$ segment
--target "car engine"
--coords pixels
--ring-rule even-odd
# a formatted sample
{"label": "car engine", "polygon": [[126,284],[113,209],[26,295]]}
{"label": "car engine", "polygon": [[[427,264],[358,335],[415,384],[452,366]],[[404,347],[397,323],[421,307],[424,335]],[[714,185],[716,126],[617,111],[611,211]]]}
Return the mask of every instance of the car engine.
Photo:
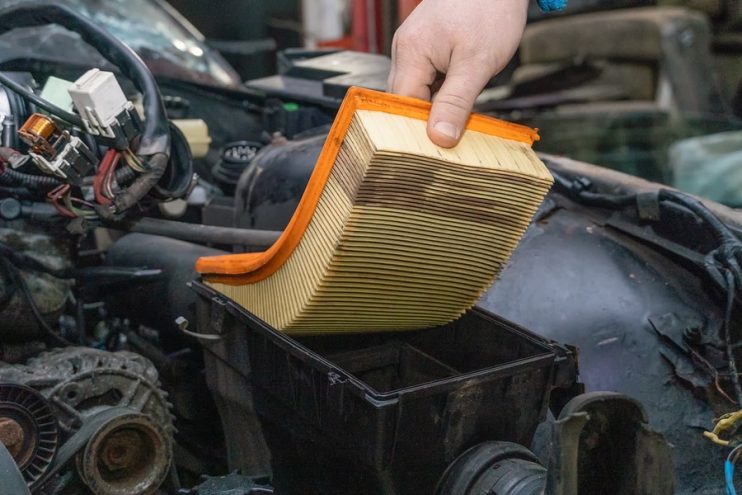
{"label": "car engine", "polygon": [[[738,314],[742,280],[742,215],[735,210],[621,173],[550,154],[542,155],[557,182],[501,277],[479,302],[480,309],[496,314],[520,353],[497,357],[513,368],[497,381],[497,400],[475,387],[404,403],[393,413],[383,408],[395,401],[351,386],[357,377],[380,380],[386,368],[356,366],[353,380],[325,363],[389,363],[407,351],[423,361],[402,361],[426,384],[454,358],[424,338],[401,337],[393,343],[355,336],[335,341],[307,337],[288,344],[199,283],[193,264],[201,256],[269,248],[286,226],[304,190],[343,95],[353,85],[383,90],[389,65],[387,57],[339,50],[281,52],[279,74],[242,83],[222,58],[191,35],[153,1],[138,0],[139,13],[116,1],[97,19],[90,0],[76,0],[68,3],[0,2],[0,135],[0,493],[59,495],[179,494],[184,495],[398,493],[472,494],[719,493],[725,452],[701,434],[714,429],[715,419],[742,408]],[[513,84],[511,99],[481,101],[482,111],[560,130],[563,116],[539,110],[542,100],[528,93],[540,84],[545,62],[523,54],[539,76]],[[404,434],[429,424],[430,437],[441,438],[441,454],[402,449],[419,441]],[[172,37],[146,28],[145,15],[160,16]],[[353,393],[374,405],[363,415]],[[535,371],[521,363],[539,357],[545,362]],[[596,67],[568,67],[582,78]],[[364,433],[364,442],[343,437],[350,430]],[[736,431],[722,441],[738,442]],[[538,31],[526,36],[538,44]]]}

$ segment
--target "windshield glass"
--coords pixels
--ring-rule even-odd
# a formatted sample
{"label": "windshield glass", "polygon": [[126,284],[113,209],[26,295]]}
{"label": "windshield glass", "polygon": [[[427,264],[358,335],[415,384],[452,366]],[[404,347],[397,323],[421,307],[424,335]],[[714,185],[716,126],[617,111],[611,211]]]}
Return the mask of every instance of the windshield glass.
{"label": "windshield glass", "polygon": [[[235,86],[240,82],[236,73],[220,55],[209,48],[203,41],[203,37],[170,7],[156,0],[57,0],[61,4],[66,5],[94,20],[127,44],[140,55],[156,75],[178,78],[211,85]],[[64,50],[59,47],[72,45],[80,37],[56,27],[17,30],[3,35],[3,60],[9,60],[13,54],[17,57],[25,55],[32,50],[34,54],[68,61],[72,63],[81,63]],[[0,9],[28,2],[23,0],[0,0]],[[24,39],[27,43],[17,43],[19,38]]]}
{"label": "windshield glass", "polygon": [[529,119],[527,123],[540,129],[541,141],[534,146],[537,150],[604,166],[652,181],[662,183],[736,208],[742,206],[742,126],[738,118],[722,115],[699,115],[674,113],[647,102],[616,101],[565,106],[559,109],[543,112]]}
{"label": "windshield glass", "polygon": [[[582,7],[585,13],[547,17],[526,27],[519,53],[519,63],[505,92],[483,95],[479,109],[538,128],[542,139],[534,146],[537,150],[607,167],[671,186],[737,208],[742,207],[742,46],[730,36],[727,27],[742,20],[742,16],[725,18],[715,11],[701,8],[653,7],[606,10],[602,3],[589,0],[569,0],[573,8]],[[695,2],[675,2],[686,6],[701,4]]]}

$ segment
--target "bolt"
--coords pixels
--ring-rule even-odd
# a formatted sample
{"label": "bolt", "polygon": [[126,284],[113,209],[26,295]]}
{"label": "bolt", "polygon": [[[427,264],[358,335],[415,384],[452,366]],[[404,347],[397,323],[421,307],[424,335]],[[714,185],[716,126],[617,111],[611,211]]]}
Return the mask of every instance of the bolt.
{"label": "bolt", "polygon": [[136,432],[127,431],[113,432],[106,440],[101,450],[101,460],[108,469],[112,471],[124,470],[136,463],[138,455],[142,455],[142,440]]}
{"label": "bolt", "polygon": [[0,441],[7,449],[13,457],[17,457],[20,452],[23,445],[24,437],[24,432],[22,426],[16,421],[10,418],[5,417],[0,419]]}

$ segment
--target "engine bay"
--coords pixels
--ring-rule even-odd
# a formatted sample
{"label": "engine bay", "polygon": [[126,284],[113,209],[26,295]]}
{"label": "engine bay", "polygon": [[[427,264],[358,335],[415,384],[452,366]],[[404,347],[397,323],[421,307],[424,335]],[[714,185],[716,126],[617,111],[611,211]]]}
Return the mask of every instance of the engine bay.
{"label": "engine bay", "polygon": [[[719,493],[725,452],[702,434],[713,430],[718,418],[742,408],[739,368],[739,298],[742,287],[742,215],[736,210],[651,182],[556,155],[542,154],[556,182],[509,264],[460,329],[436,328],[391,336],[287,338],[199,283],[193,264],[201,256],[265,250],[280,236],[300,199],[345,92],[351,85],[383,90],[390,62],[383,56],[335,50],[282,52],[279,74],[242,83],[219,54],[206,54],[203,68],[191,64],[202,47],[197,38],[184,36],[181,60],[140,33],[141,46],[117,36],[131,36],[114,13],[106,24],[84,12],[86,2],[71,6],[19,2],[0,12],[0,42],[6,49],[0,74],[0,442],[0,493],[48,495],[169,493],[182,495],[398,493],[474,494],[671,493]],[[496,115],[521,111],[517,88],[508,104],[484,101],[482,109]],[[735,446],[737,433],[717,430],[714,438]],[[529,124],[550,116],[524,113]],[[491,347],[494,334],[508,351]]]}

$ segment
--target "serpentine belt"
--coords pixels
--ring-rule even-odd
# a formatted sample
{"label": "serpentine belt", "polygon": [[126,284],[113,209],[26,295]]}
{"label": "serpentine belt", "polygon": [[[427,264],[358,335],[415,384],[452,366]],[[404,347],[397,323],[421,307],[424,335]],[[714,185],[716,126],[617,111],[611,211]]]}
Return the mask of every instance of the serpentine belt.
{"label": "serpentine belt", "polygon": [[[85,421],[80,429],[75,433],[60,447],[54,460],[42,477],[35,482],[34,486],[40,486],[63,468],[74,456],[78,452],[85,447],[90,438],[102,427],[109,422],[121,416],[138,412],[124,407],[112,407],[90,417]],[[2,443],[0,443],[0,495],[32,495],[23,476],[13,458]]]}

